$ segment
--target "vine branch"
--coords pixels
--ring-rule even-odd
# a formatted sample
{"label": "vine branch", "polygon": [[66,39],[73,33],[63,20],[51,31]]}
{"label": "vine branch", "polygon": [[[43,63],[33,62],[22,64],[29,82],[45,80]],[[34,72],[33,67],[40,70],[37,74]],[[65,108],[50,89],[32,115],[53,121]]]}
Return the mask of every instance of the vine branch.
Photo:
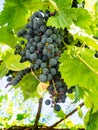
{"label": "vine branch", "polygon": [[32,130],[37,130],[38,126],[38,122],[40,118],[41,108],[42,110],[42,103],[43,99],[42,96],[39,100],[38,112],[37,113],[34,126]]}
{"label": "vine branch", "polygon": [[[63,121],[69,117],[77,111],[78,111],[78,110],[77,106],[76,108],[63,118],[61,119],[60,120],[49,127],[48,126],[47,130],[51,130],[52,128],[56,126]],[[79,106],[81,108],[83,105],[84,107],[84,102],[80,103],[82,104],[79,104],[78,108]]]}

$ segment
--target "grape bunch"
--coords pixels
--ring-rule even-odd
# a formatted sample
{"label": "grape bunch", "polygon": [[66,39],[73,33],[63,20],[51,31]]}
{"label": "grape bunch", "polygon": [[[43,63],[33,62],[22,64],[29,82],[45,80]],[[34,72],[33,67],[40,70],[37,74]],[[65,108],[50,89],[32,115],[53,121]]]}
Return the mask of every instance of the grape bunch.
{"label": "grape bunch", "polygon": [[11,84],[14,86],[17,85],[24,75],[30,72],[31,71],[35,72],[38,71],[39,73],[38,77],[41,82],[48,82],[49,84],[48,90],[51,96],[50,98],[52,99],[51,102],[48,98],[48,100],[46,100],[45,104],[48,105],[52,102],[53,105],[55,110],[58,111],[60,110],[60,106],[61,105],[57,104],[61,102],[64,103],[66,99],[66,93],[72,93],[73,91],[73,87],[69,90],[61,77],[61,75],[59,71],[58,72],[59,64],[59,58],[62,53],[63,53],[64,49],[63,50],[64,46],[63,40],[64,42],[64,37],[66,33],[64,30],[60,29],[56,29],[56,28],[51,26],[47,26],[47,22],[48,18],[55,15],[55,12],[52,12],[52,13],[48,10],[47,9],[44,13],[42,10],[40,10],[36,12],[30,17],[28,22],[24,28],[20,30],[17,34],[18,37],[22,37],[26,39],[27,42],[26,42],[22,40],[19,44],[15,46],[15,52],[16,56],[18,53],[21,57],[21,58],[20,62],[29,61],[31,64],[30,68],[28,68],[24,70],[22,70],[17,73],[15,78],[11,80]]}

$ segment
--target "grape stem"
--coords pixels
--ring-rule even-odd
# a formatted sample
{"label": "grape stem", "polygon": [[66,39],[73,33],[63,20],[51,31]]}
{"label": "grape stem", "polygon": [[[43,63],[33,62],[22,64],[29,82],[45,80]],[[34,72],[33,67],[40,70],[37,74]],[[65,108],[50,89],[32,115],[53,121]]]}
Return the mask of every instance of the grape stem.
{"label": "grape stem", "polygon": [[40,82],[41,82],[38,78],[34,73],[31,68],[31,72],[34,77]]}
{"label": "grape stem", "polygon": [[58,92],[57,92],[55,84],[53,79],[52,78],[52,82],[54,89],[55,93],[58,94]]}
{"label": "grape stem", "polygon": [[51,130],[52,128],[56,126],[63,121],[69,117],[77,111],[79,110],[78,107],[80,107],[80,108],[84,106],[84,102],[83,102],[77,106],[74,110],[69,113],[70,114],[65,115],[65,117],[61,119],[60,120],[49,127],[48,126],[47,130]]}

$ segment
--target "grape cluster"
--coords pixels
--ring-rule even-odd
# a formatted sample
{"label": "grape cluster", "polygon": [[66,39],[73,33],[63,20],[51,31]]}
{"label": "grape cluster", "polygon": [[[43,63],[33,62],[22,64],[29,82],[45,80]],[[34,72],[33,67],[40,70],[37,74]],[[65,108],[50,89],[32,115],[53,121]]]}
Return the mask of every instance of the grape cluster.
{"label": "grape cluster", "polygon": [[20,63],[21,62],[28,61],[31,63],[31,67],[24,70],[18,72],[15,78],[11,80],[11,84],[14,86],[21,80],[23,76],[31,71],[36,72],[34,71],[39,71],[39,73],[38,77],[41,82],[48,82],[49,84],[48,90],[51,95],[52,100],[46,100],[45,104],[48,105],[52,102],[53,105],[54,103],[54,109],[57,111],[61,110],[60,109],[60,105],[57,103],[61,102],[64,103],[66,98],[66,92],[72,93],[71,92],[73,91],[73,87],[69,90],[61,77],[61,75],[59,71],[58,72],[59,64],[59,58],[64,49],[63,50],[64,46],[63,42],[64,40],[65,31],[61,29],[56,29],[56,28],[51,26],[47,26],[47,22],[48,18],[55,15],[55,12],[52,13],[48,10],[45,11],[47,12],[44,12],[40,10],[40,11],[35,12],[30,18],[29,21],[24,28],[19,31],[17,35],[18,37],[22,37],[26,39],[27,42],[26,43],[22,40],[19,45],[17,45],[15,46],[16,50],[15,49],[15,54],[19,54],[21,57]]}

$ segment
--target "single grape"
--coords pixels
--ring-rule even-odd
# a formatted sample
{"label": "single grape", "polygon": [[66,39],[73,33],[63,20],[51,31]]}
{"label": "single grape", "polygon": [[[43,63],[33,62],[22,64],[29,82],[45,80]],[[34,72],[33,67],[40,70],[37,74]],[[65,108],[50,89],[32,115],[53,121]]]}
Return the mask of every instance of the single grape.
{"label": "single grape", "polygon": [[49,72],[48,68],[44,68],[43,70],[43,74],[47,75]]}
{"label": "single grape", "polygon": [[51,102],[48,98],[45,102],[46,105],[50,105]]}
{"label": "single grape", "polygon": [[54,41],[55,40],[57,39],[57,35],[56,34],[52,34],[51,37]]}
{"label": "single grape", "polygon": [[50,44],[53,42],[52,38],[47,38],[47,43],[51,43]]}
{"label": "single grape", "polygon": [[30,49],[30,53],[33,53],[35,51],[35,47],[33,46],[31,46]]}
{"label": "single grape", "polygon": [[30,38],[29,41],[31,43],[35,40],[32,38]]}
{"label": "single grape", "polygon": [[45,55],[46,55],[48,51],[45,47],[42,52],[44,56]]}
{"label": "single grape", "polygon": [[30,53],[26,53],[26,58],[29,59],[30,59]]}
{"label": "single grape", "polygon": [[8,77],[7,80],[9,83],[12,79],[12,77]]}
{"label": "single grape", "polygon": [[54,107],[55,112],[56,111],[60,111],[61,109],[60,105],[56,104]]}
{"label": "single grape", "polygon": [[35,61],[37,59],[37,55],[38,54],[34,53],[30,55],[30,59],[33,61]]}
{"label": "single grape", "polygon": [[25,29],[21,29],[17,34],[18,38],[19,37],[23,36],[26,32],[26,30]]}
{"label": "single grape", "polygon": [[42,82],[46,82],[47,80],[47,78],[45,74],[41,74],[39,77],[40,81]]}
{"label": "single grape", "polygon": [[42,58],[43,63],[44,62],[47,62],[48,59],[47,55],[44,55]]}
{"label": "single grape", "polygon": [[17,45],[14,47],[18,50],[22,49],[21,45]]}
{"label": "single grape", "polygon": [[53,58],[49,60],[49,63],[52,67],[53,66],[57,65],[57,60]]}
{"label": "single grape", "polygon": [[41,59],[37,59],[36,62],[36,64],[40,65],[42,62],[42,60]]}
{"label": "single grape", "polygon": [[25,42],[23,40],[19,43],[22,45],[24,45]]}
{"label": "single grape", "polygon": [[47,39],[48,38],[42,38],[41,43],[44,44],[46,43]]}
{"label": "single grape", "polygon": [[66,97],[66,95],[62,95],[61,100],[62,103],[65,103]]}
{"label": "single grape", "polygon": [[52,74],[49,73],[47,76],[47,80],[49,81],[52,80],[53,76],[52,78]]}
{"label": "single grape", "polygon": [[55,68],[50,68],[50,72],[53,76],[56,75],[57,72]]}
{"label": "single grape", "polygon": [[38,43],[38,41],[39,43],[41,39],[40,36],[35,36],[34,39],[34,41]]}
{"label": "single grape", "polygon": [[40,29],[41,32],[45,32],[46,30],[46,25],[42,25],[41,24]]}
{"label": "single grape", "polygon": [[41,68],[46,68],[47,66],[47,64],[43,62],[41,64]]}
{"label": "single grape", "polygon": [[53,33],[51,29],[47,29],[46,31],[46,35],[49,36]]}

